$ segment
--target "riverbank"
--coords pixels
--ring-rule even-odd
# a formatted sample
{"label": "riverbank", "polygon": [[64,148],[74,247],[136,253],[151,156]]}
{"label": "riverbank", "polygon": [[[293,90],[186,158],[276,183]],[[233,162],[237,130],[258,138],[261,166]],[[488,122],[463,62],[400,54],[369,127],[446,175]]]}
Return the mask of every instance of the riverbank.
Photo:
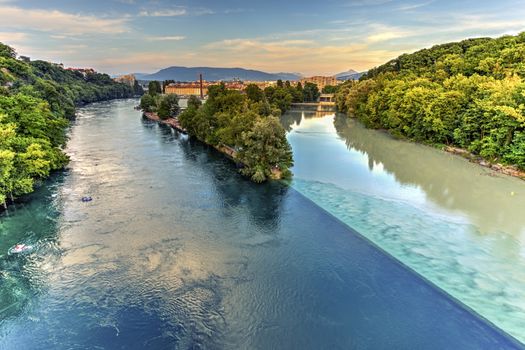
{"label": "riverbank", "polygon": [[143,115],[147,118],[153,121],[155,121],[169,126],[184,134],[187,134],[187,130],[182,127],[179,122],[177,118],[173,118],[161,119],[156,113],[152,112],[143,112]]}
{"label": "riverbank", "polygon": [[[423,142],[419,142],[402,137],[397,136],[393,134],[390,130],[383,128],[376,129],[370,128],[372,130],[383,132],[397,139],[405,140],[409,142],[412,142],[417,144],[426,145],[431,147],[440,149],[448,153],[460,156],[466,159],[483,167],[488,168],[498,173],[518,178],[525,181],[525,171],[519,169],[515,166],[510,165],[506,165],[499,163],[493,163],[487,160],[464,149],[458,147],[448,146],[447,145],[443,146],[430,144]],[[358,118],[345,116],[347,118],[357,119]]]}
{"label": "riverbank", "polygon": [[[143,116],[150,120],[167,125],[184,134],[188,134],[186,129],[181,126],[177,118],[173,118],[161,119],[156,113],[152,112],[143,112]],[[243,163],[239,161],[237,155],[237,151],[233,148],[226,145],[212,145],[202,141],[205,144],[212,147],[224,155],[233,162],[234,162],[237,167],[241,168],[243,167]],[[276,168],[272,168],[271,173],[271,180],[282,180],[282,172]]]}
{"label": "riverbank", "polygon": [[476,163],[481,166],[488,168],[496,172],[506,175],[516,177],[522,180],[525,180],[525,171],[523,171],[514,166],[505,165],[498,163],[493,163],[486,160],[481,157],[471,153],[464,149],[459,148],[450,146],[444,146],[443,149],[446,152],[457,155],[467,159],[471,162]]}

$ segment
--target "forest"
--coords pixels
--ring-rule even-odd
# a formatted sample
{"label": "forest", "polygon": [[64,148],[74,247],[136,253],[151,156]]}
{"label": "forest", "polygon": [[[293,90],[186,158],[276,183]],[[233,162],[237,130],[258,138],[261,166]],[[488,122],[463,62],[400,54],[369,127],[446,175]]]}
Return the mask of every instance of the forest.
{"label": "forest", "polygon": [[133,88],[124,84],[114,82],[108,75],[90,71],[66,70],[61,65],[42,61],[33,61],[23,56],[18,57],[15,50],[9,46],[0,43],[0,205],[7,209],[7,201],[13,201],[18,197],[32,192],[37,184],[50,175],[52,171],[63,168],[69,160],[63,149],[67,140],[66,131],[70,119],[74,117],[76,106],[92,102],[133,96],[141,93],[141,88],[137,86]]}
{"label": "forest", "polygon": [[490,162],[511,165],[525,170],[525,32],[515,36],[504,36],[496,39],[486,38],[470,39],[458,42],[439,45],[410,54],[405,54],[371,70],[358,81],[350,81],[340,86],[336,95],[338,110],[358,119],[368,127],[386,129],[396,136],[440,147],[446,145],[463,149]]}

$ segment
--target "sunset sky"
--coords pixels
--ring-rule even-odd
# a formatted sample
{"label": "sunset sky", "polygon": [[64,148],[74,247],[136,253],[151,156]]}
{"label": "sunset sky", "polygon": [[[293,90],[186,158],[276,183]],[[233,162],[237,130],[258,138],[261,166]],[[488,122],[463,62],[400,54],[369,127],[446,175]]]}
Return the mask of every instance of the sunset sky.
{"label": "sunset sky", "polygon": [[334,0],[312,1],[283,0],[279,1],[231,0],[224,1],[108,0],[75,1],[71,0],[26,1],[0,0],[0,40],[16,48],[19,54],[61,63],[73,67],[90,67],[112,74],[135,72],[153,72],[161,68],[174,65],[193,66],[240,67],[276,72],[299,72],[305,74],[333,74],[350,69],[362,71],[382,63],[401,54],[437,44],[472,37],[515,34],[525,30],[525,0],[474,1],[430,0]]}

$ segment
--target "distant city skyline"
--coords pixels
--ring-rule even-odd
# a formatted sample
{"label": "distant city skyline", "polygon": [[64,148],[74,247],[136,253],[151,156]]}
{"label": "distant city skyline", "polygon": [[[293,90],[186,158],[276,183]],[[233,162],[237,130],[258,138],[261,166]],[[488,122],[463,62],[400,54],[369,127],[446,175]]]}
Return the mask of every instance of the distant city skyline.
{"label": "distant city skyline", "polygon": [[525,0],[478,1],[422,0],[381,0],[267,1],[228,0],[224,1],[198,0],[194,1],[136,0],[77,1],[61,0],[38,1],[34,0],[0,0],[0,41],[14,47],[19,54],[60,63],[70,67],[90,67],[109,74],[152,73],[169,66],[239,67],[274,72],[295,72],[307,75],[331,75],[350,69],[364,71],[400,55],[437,44],[473,37],[489,36],[493,37],[525,31]]}

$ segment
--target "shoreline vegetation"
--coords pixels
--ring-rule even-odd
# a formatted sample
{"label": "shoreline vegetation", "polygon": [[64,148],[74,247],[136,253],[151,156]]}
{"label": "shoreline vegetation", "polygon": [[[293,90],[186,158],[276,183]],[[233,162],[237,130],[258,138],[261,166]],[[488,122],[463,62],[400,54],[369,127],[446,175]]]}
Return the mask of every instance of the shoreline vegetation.
{"label": "shoreline vegetation", "polygon": [[515,166],[489,162],[481,157],[469,152],[469,151],[464,149],[450,146],[443,146],[442,150],[448,153],[463,157],[471,162],[490,169],[495,172],[525,180],[525,171],[519,169]]}
{"label": "shoreline vegetation", "polygon": [[498,172],[523,179],[525,175],[525,32],[515,36],[505,36],[495,39],[487,38],[469,39],[459,42],[439,45],[410,54],[405,54],[369,71],[358,81],[349,81],[339,86],[336,95],[336,103],[339,111],[359,120],[368,128],[384,129],[396,137],[434,146],[463,157]]}
{"label": "shoreline vegetation", "polygon": [[195,96],[190,96],[187,109],[181,113],[178,104],[178,97],[173,94],[163,95],[159,82],[151,81],[147,93],[141,98],[140,107],[146,117],[153,120],[157,120],[186,132],[202,142],[215,148],[239,165],[241,174],[258,183],[270,180],[288,179],[293,175],[289,169],[293,164],[292,150],[286,138],[286,132],[278,118],[283,113],[287,111],[293,102],[314,101],[318,98],[319,92],[315,84],[309,84],[292,86],[290,82],[278,81],[276,85],[263,90],[254,84],[247,86],[244,92],[227,89],[223,83],[211,86],[208,90],[208,98],[204,103]]}
{"label": "shoreline vegetation", "polygon": [[119,98],[126,98],[141,94],[142,89],[138,85],[134,87],[115,82],[106,74],[98,73],[91,69],[65,69],[62,65],[38,60],[32,61],[28,57],[18,56],[13,48],[0,43],[0,210],[4,210],[19,197],[33,192],[35,187],[48,177],[53,172],[64,168],[70,160],[64,151],[67,140],[66,131],[75,115],[76,107],[89,103]]}

